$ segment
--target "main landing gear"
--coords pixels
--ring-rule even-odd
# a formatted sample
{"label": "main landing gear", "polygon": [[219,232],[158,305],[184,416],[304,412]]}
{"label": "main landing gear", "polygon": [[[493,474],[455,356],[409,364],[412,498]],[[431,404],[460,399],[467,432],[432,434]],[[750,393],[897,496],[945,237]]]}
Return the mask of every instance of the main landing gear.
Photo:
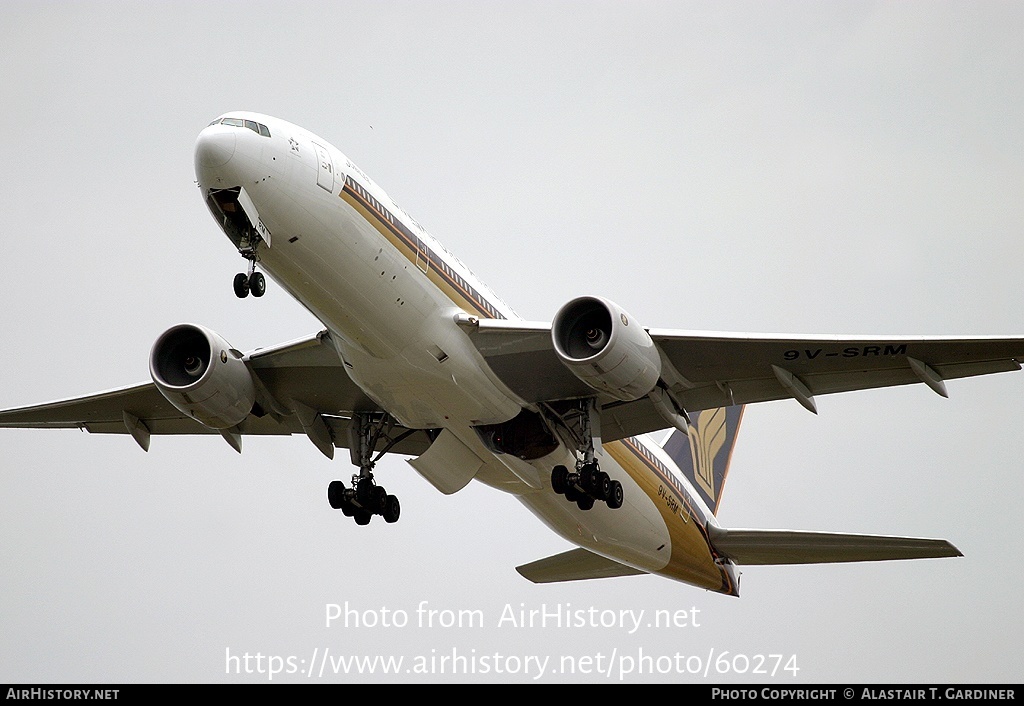
{"label": "main landing gear", "polygon": [[399,500],[375,482],[372,470],[376,462],[387,448],[375,459],[373,452],[382,436],[386,437],[391,424],[390,417],[383,415],[357,414],[352,418],[349,429],[350,452],[353,464],[359,467],[359,473],[353,474],[350,488],[340,480],[334,480],[329,484],[327,494],[332,509],[340,509],[346,517],[353,517],[357,525],[367,525],[374,515],[381,515],[387,523],[397,522],[401,510]]}
{"label": "main landing gear", "polygon": [[329,502],[333,509],[340,509],[346,517],[353,517],[357,525],[367,525],[374,514],[380,514],[387,523],[396,523],[400,515],[400,504],[396,495],[391,495],[381,486],[376,485],[371,474],[361,479],[357,474],[353,478],[353,488],[346,488],[342,480],[334,480],[329,484],[327,493]]}
{"label": "main landing gear", "polygon": [[582,511],[590,510],[597,501],[605,502],[610,509],[619,509],[623,503],[623,488],[619,481],[611,479],[608,474],[601,470],[596,461],[578,463],[576,472],[571,472],[563,465],[556,465],[552,471],[551,480],[553,491],[564,496],[571,502],[575,502]]}
{"label": "main landing gear", "polygon": [[619,509],[623,504],[624,496],[622,484],[600,469],[596,451],[600,446],[600,409],[596,399],[580,400],[579,407],[559,416],[563,428],[576,446],[576,453],[583,457],[576,461],[575,471],[570,471],[565,465],[556,465],[551,472],[551,487],[557,494],[564,495],[568,501],[576,503],[580,510],[586,511],[592,509],[596,501],[605,502],[610,509]]}

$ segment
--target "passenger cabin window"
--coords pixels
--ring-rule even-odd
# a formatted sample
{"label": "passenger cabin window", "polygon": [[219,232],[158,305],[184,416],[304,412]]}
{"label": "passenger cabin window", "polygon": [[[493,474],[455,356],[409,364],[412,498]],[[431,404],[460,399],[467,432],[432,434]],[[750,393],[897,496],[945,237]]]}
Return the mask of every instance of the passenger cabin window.
{"label": "passenger cabin window", "polygon": [[249,129],[264,137],[272,137],[269,129],[264,125],[251,120],[246,120],[234,118],[219,118],[210,123],[210,126],[220,124],[236,127],[244,127]]}

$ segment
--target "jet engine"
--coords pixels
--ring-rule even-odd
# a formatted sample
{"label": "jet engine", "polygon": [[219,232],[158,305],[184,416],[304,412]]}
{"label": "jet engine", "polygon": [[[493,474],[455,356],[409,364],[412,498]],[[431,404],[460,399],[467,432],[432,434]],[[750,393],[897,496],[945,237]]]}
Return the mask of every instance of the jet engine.
{"label": "jet engine", "polygon": [[587,296],[572,300],[558,311],[552,324],[552,339],[558,357],[576,376],[592,388],[623,401],[631,401],[647,395],[655,386],[661,374],[661,359],[659,351],[645,329],[614,303],[601,298]]}
{"label": "jet engine", "polygon": [[255,385],[250,372],[238,352],[216,333],[194,324],[181,324],[168,330],[157,339],[150,356],[150,373],[157,388],[177,409],[208,427],[216,429],[228,429],[242,422],[253,409],[256,399]]}

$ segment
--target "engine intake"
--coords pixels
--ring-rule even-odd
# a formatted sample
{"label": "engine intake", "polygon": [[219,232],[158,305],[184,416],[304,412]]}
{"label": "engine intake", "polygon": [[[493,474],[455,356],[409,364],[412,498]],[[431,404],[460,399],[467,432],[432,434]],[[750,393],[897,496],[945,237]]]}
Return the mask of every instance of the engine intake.
{"label": "engine intake", "polygon": [[562,307],[556,315],[552,327],[553,345],[560,360],[580,379],[588,385],[619,400],[630,401],[647,395],[656,386],[661,374],[661,360],[659,351],[645,329],[639,325],[619,306],[602,298],[588,296],[574,299]]}
{"label": "engine intake", "polygon": [[256,391],[252,375],[239,354],[221,337],[208,329],[192,324],[181,324],[168,330],[157,339],[150,356],[150,373],[156,386],[169,402],[182,412],[208,427],[216,429],[228,429],[242,422],[252,412],[256,399]]}

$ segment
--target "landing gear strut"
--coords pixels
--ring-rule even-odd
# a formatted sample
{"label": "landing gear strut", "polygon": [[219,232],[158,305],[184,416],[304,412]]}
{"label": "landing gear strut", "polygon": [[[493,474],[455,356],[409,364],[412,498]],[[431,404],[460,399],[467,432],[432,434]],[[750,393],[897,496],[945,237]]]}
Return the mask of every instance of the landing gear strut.
{"label": "landing gear strut", "polygon": [[264,275],[256,270],[256,264],[258,260],[257,248],[261,240],[258,235],[253,235],[244,246],[239,248],[240,254],[249,261],[248,273],[236,273],[233,282],[234,294],[239,298],[246,298],[251,292],[254,297],[262,297],[266,290],[266,281]]}
{"label": "landing gear strut", "polygon": [[382,516],[387,523],[397,522],[401,510],[398,498],[387,493],[384,487],[376,484],[372,471],[379,454],[375,460],[373,453],[379,439],[386,434],[391,425],[390,417],[383,415],[357,414],[352,418],[349,429],[351,459],[360,471],[352,476],[351,487],[346,487],[342,480],[334,480],[329,484],[327,494],[332,509],[340,509],[345,516],[353,517],[357,525],[367,525],[374,514]]}
{"label": "landing gear strut", "polygon": [[577,451],[583,457],[576,462],[575,471],[569,471],[565,465],[558,465],[553,468],[551,476],[552,489],[558,494],[565,496],[568,501],[576,503],[580,510],[586,511],[592,509],[596,501],[605,502],[610,509],[617,509],[622,506],[624,497],[622,485],[619,481],[611,479],[607,473],[601,470],[596,454],[596,448],[600,446],[600,427],[599,410],[596,399],[583,401],[577,413],[577,428],[567,427],[576,443]]}

